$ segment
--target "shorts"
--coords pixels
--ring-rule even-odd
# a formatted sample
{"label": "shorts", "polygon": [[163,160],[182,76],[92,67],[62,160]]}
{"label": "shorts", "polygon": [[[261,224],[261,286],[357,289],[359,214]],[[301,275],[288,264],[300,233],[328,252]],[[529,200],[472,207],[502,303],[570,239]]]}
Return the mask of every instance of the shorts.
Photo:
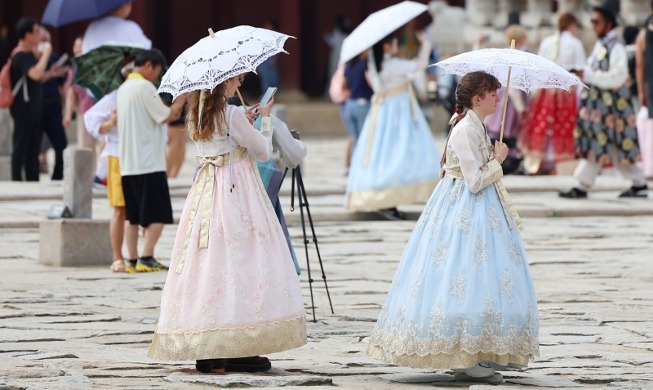
{"label": "shorts", "polygon": [[169,224],[173,223],[173,218],[171,202],[166,172],[156,172],[138,175],[126,175],[122,177],[122,182],[126,211],[126,220],[133,225],[139,225],[146,227],[153,223],[158,223]]}
{"label": "shorts", "polygon": [[125,200],[123,192],[122,181],[120,173],[119,157],[112,156],[108,156],[107,194],[110,206],[113,207],[125,207]]}

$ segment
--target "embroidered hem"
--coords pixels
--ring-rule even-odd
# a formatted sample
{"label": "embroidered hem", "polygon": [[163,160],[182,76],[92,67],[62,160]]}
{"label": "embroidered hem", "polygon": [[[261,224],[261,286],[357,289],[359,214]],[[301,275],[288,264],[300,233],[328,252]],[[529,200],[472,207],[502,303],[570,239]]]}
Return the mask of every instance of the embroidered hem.
{"label": "embroidered hem", "polygon": [[152,359],[164,361],[179,361],[257,356],[298,348],[307,343],[307,336],[305,318],[304,316],[291,320],[249,328],[233,329],[219,329],[193,333],[181,333],[167,334],[155,333],[148,355]]}
{"label": "embroidered hem", "polygon": [[376,210],[394,207],[400,204],[406,204],[424,202],[428,200],[438,182],[429,180],[421,183],[398,187],[379,190],[353,191],[348,194],[347,203],[347,208],[354,211],[363,211]]}
{"label": "embroidered hem", "polygon": [[450,369],[458,369],[471,367],[483,361],[491,361],[503,366],[514,365],[522,367],[527,366],[529,360],[533,356],[527,355],[504,354],[500,355],[492,352],[484,352],[470,353],[463,351],[459,351],[451,354],[439,353],[434,353],[423,356],[416,354],[396,354],[385,350],[379,346],[370,344],[367,350],[367,354],[371,357],[384,362],[404,367],[419,368]]}

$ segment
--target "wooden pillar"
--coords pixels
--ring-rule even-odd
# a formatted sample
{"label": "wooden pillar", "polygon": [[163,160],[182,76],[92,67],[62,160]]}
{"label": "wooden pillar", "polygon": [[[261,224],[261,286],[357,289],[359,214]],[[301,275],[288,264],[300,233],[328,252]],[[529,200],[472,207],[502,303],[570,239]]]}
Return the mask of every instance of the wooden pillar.
{"label": "wooden pillar", "polygon": [[301,61],[302,55],[301,50],[301,46],[297,40],[300,39],[301,25],[301,0],[280,0],[279,14],[279,32],[293,36],[299,39],[289,39],[285,45],[285,50],[290,54],[279,54],[280,72],[280,81],[283,88],[287,90],[299,90],[301,86]]}

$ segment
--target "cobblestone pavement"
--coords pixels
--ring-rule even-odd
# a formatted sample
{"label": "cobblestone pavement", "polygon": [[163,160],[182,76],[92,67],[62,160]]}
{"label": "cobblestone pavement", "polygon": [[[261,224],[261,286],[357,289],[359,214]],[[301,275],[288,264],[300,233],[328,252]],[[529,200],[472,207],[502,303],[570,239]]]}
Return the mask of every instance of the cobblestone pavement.
{"label": "cobblestone pavement", "polygon": [[[304,174],[324,268],[335,314],[330,313],[327,296],[313,243],[308,246],[317,323],[308,322],[309,344],[299,349],[270,355],[274,367],[269,373],[253,375],[208,375],[196,373],[190,361],[164,365],[145,357],[158,316],[158,306],[165,273],[113,274],[106,268],[53,268],[38,264],[38,223],[51,203],[61,196],[60,185],[53,183],[27,184],[3,183],[0,202],[0,389],[197,389],[227,387],[318,387],[337,386],[344,389],[483,388],[574,388],[647,389],[653,386],[653,200],[618,200],[615,195],[629,184],[618,177],[600,177],[597,191],[586,201],[559,200],[554,192],[572,184],[571,177],[508,177],[505,182],[525,223],[524,239],[540,308],[541,355],[523,372],[505,372],[502,386],[485,386],[454,382],[450,370],[416,370],[390,366],[367,357],[363,352],[414,221],[396,222],[382,221],[374,214],[348,214],[341,206],[345,179],[342,175],[343,139],[307,140],[310,152]],[[291,232],[304,269],[301,277],[308,318],[312,319],[311,303],[298,211],[288,214]],[[190,156],[182,177],[171,181],[174,210],[178,218],[194,166]],[[168,262],[176,228],[170,225],[165,229],[157,252],[162,262]],[[94,218],[107,219],[110,213],[101,192],[94,201]],[[402,206],[414,218],[420,213],[421,205]],[[283,200],[287,210],[290,198],[289,183],[285,183]]]}

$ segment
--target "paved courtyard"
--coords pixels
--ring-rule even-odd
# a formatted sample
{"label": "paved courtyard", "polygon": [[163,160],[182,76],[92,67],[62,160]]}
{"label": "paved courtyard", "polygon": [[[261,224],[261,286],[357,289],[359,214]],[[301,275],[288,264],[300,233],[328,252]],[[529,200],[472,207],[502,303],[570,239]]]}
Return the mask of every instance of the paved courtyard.
{"label": "paved courtyard", "polygon": [[[653,199],[621,200],[616,195],[630,184],[617,176],[600,176],[596,191],[585,201],[562,200],[555,193],[573,183],[569,176],[531,177],[508,177],[504,180],[527,227],[523,234],[539,303],[541,355],[524,372],[505,372],[503,385],[487,386],[453,382],[452,372],[445,370],[416,370],[391,366],[367,357],[364,353],[370,333],[421,205],[401,206],[414,220],[399,222],[382,221],[374,214],[349,213],[341,207],[346,179],[342,176],[343,138],[308,139],[309,156],[304,166],[304,178],[335,315],[331,313],[313,243],[309,248],[317,322],[308,322],[309,343],[302,348],[272,355],[273,370],[257,375],[208,375],[195,372],[192,362],[162,363],[148,359],[146,355],[158,317],[158,305],[166,273],[114,274],[106,268],[54,268],[38,264],[39,224],[51,204],[61,199],[61,184],[44,181],[38,184],[1,183],[0,205],[0,389],[202,389],[228,387],[339,387],[344,389],[491,388],[545,388],[648,389],[653,387]],[[282,199],[303,271],[301,278],[309,320],[313,318],[298,211],[289,212],[290,186],[285,182]],[[179,216],[192,176],[194,147],[189,144],[187,161],[180,178],[170,181],[175,217]],[[162,262],[168,262],[177,226],[167,226],[156,253]],[[94,218],[107,220],[111,214],[103,194],[98,192],[93,204]]]}

